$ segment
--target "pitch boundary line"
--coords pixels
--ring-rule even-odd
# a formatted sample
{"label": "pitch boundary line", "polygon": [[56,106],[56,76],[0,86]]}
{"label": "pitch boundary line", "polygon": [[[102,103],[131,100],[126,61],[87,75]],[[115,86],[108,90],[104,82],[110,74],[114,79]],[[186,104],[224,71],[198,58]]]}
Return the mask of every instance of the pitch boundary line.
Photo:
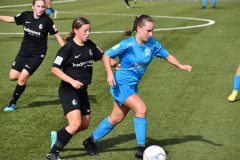
{"label": "pitch boundary line", "polygon": [[[32,4],[22,4],[20,5],[14,5],[4,6],[0,6],[0,10],[2,8],[10,8],[21,7],[28,6],[32,6]],[[60,3],[64,3],[73,2],[77,0],[62,0],[60,1],[55,1],[51,3],[57,3],[55,4]]]}
{"label": "pitch boundary line", "polygon": [[[162,31],[177,30],[186,29],[197,28],[209,26],[215,24],[215,22],[214,20],[198,18],[188,17],[181,17],[169,16],[151,15],[152,17],[159,18],[179,19],[191,20],[200,21],[208,22],[203,24],[191,26],[178,27],[168,28],[157,28],[153,30],[155,31]],[[96,13],[80,12],[74,11],[76,12],[58,11],[58,13],[63,14],[82,14],[89,15],[93,15],[116,16],[123,16],[134,17],[138,15],[128,14],[120,14],[102,13]],[[106,33],[110,34],[115,33],[122,33],[125,31],[121,30],[114,30],[112,31],[94,31],[90,33],[95,34],[102,34]],[[24,33],[14,32],[16,33],[0,33],[0,35],[20,35]],[[60,32],[60,34],[67,34],[70,32]],[[22,11],[20,10],[7,10],[10,11]]]}

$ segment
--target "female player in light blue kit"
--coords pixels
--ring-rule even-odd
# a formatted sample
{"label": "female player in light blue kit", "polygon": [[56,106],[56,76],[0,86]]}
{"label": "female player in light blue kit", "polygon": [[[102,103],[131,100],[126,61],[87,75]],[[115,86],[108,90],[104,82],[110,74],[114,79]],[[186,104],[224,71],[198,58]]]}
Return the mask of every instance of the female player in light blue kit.
{"label": "female player in light blue kit", "polygon": [[[106,70],[107,74],[107,81],[110,86],[110,91],[114,99],[114,104],[112,112],[110,116],[105,118],[99,125],[92,135],[83,142],[83,144],[87,150],[89,155],[95,155],[97,151],[96,146],[96,142],[98,141],[106,135],[119,123],[123,121],[130,109],[135,113],[134,121],[134,125],[138,149],[135,155],[138,158],[142,158],[145,148],[145,144],[147,125],[147,121],[146,116],[147,108],[145,104],[142,100],[137,94],[138,88],[138,84],[150,63],[155,56],[160,59],[164,58],[168,62],[176,66],[180,69],[190,72],[192,68],[190,65],[183,65],[160,44],[157,40],[152,37],[154,26],[154,21],[150,16],[146,15],[141,15],[136,17],[132,31],[126,31],[126,35],[131,35],[131,33],[135,31],[136,35],[122,41],[110,49],[106,51],[103,57]],[[119,56],[119,61],[121,65],[120,69],[113,73],[110,64],[110,59]]]}
{"label": "female player in light blue kit", "polygon": [[233,86],[233,90],[231,94],[228,98],[229,103],[230,102],[232,102],[236,101],[237,95],[238,95],[238,91],[240,86],[240,65],[239,65],[235,74],[234,79]]}
{"label": "female player in light blue kit", "polygon": [[[216,1],[218,0],[212,0],[212,8],[214,8],[215,10],[216,6]],[[203,0],[203,9],[205,9],[207,5],[207,0]]]}

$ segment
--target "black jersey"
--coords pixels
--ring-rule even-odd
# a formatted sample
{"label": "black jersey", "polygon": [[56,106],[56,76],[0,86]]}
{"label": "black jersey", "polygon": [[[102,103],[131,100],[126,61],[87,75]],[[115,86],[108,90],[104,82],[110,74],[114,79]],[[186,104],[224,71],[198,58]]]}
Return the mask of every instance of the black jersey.
{"label": "black jersey", "polygon": [[90,84],[92,79],[92,75],[93,61],[101,60],[103,56],[103,53],[97,47],[95,43],[90,40],[87,40],[84,45],[85,46],[80,46],[76,44],[73,40],[69,40],[63,47],[62,46],[58,52],[54,62],[53,67],[56,67],[62,69],[64,73],[76,80],[78,80],[84,84]]}
{"label": "black jersey", "polygon": [[23,42],[22,40],[21,48],[23,51],[24,55],[29,55],[33,56],[37,55],[37,56],[41,55],[45,55],[47,50],[47,44],[48,32],[52,35],[56,34],[58,31],[55,27],[54,23],[48,15],[44,14],[40,17],[37,19],[34,18],[33,11],[26,11],[19,14],[14,17],[14,18],[17,25],[23,25],[24,33]]}

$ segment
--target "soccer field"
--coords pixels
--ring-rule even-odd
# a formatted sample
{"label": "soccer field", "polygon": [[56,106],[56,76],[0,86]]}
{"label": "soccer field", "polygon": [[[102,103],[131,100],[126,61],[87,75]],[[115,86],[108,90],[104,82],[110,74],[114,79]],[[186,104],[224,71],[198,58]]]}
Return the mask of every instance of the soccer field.
{"label": "soccer field", "polygon": [[[163,60],[154,59],[139,85],[139,94],[144,101],[148,108],[148,118],[147,146],[154,145],[162,146],[167,152],[167,160],[240,160],[240,100],[230,104],[226,99],[231,92],[234,74],[239,63],[240,37],[240,2],[234,2],[221,1],[217,3],[217,9],[211,9],[210,0],[207,9],[201,9],[201,0],[184,1],[184,2],[166,0],[140,1],[136,4],[130,0],[131,9],[127,9],[123,0],[75,0],[67,2],[60,0],[55,0],[53,6],[58,12],[58,17],[54,21],[63,38],[71,29],[71,23],[77,16],[83,16],[89,19],[92,25],[91,39],[104,51],[116,44],[125,37],[121,34],[123,30],[132,28],[134,17],[140,14],[149,14],[155,19],[155,31],[153,36],[158,40],[176,57],[184,64],[191,64],[193,68],[191,73],[180,71]],[[47,56],[40,67],[29,80],[25,91],[17,104],[18,110],[6,114],[3,109],[11,97],[16,84],[8,79],[8,74],[12,63],[19,49],[22,40],[23,32],[22,27],[0,21],[0,125],[0,160],[35,160],[44,159],[50,148],[50,141],[49,134],[51,130],[57,130],[67,124],[60,104],[57,92],[60,80],[51,73],[51,67],[59,45],[53,38],[49,36]],[[101,155],[93,157],[88,156],[82,145],[82,141],[89,136],[103,119],[111,113],[113,101],[109,92],[105,71],[102,62],[96,62],[94,66],[93,82],[89,89],[92,112],[91,117],[91,123],[88,129],[75,135],[70,142],[60,154],[63,160],[75,160],[79,159],[90,160],[133,160],[136,149],[136,143],[133,124],[134,113],[130,112],[126,119],[121,123],[108,135],[98,142],[98,149]],[[0,15],[6,15],[13,16],[25,10],[31,10],[31,0],[0,0]]]}

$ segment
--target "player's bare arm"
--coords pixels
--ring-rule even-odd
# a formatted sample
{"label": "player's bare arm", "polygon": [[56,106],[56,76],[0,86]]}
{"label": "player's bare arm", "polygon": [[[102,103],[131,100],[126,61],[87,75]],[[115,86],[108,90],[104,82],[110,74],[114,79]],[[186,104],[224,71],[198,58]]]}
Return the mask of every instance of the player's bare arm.
{"label": "player's bare arm", "polygon": [[1,20],[8,23],[15,23],[15,21],[14,17],[8,16],[0,16],[0,20]]}

